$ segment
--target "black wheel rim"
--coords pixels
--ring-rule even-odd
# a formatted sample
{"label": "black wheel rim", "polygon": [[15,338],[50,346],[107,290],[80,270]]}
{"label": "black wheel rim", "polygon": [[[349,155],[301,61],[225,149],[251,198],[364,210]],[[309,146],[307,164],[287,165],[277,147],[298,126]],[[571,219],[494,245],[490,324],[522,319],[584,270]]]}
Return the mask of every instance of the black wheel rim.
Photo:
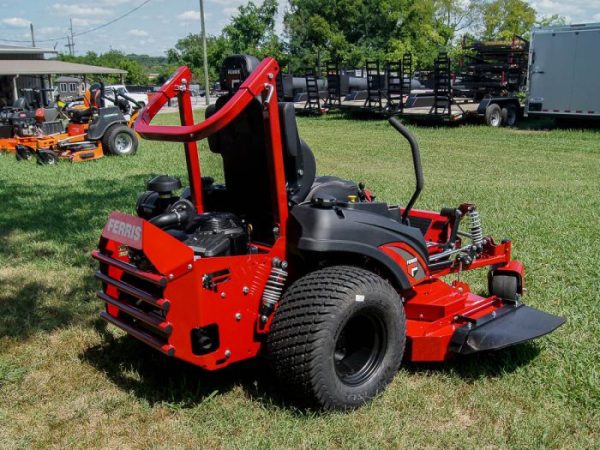
{"label": "black wheel rim", "polygon": [[347,385],[354,386],[362,384],[369,380],[381,364],[387,344],[387,335],[385,326],[380,316],[373,311],[363,310],[351,317],[343,327],[336,341],[334,355],[334,364],[336,373],[340,381]]}

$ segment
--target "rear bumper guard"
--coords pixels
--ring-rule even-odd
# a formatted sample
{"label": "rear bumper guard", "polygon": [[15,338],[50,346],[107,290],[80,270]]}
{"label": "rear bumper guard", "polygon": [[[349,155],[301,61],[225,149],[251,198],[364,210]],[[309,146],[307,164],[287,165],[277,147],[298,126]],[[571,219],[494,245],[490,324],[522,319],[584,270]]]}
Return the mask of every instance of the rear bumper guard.
{"label": "rear bumper guard", "polygon": [[[118,316],[105,311],[101,313],[100,317],[153,348],[169,356],[175,356],[175,347],[168,342],[173,330],[173,326],[165,317],[170,307],[170,301],[162,297],[162,289],[160,289],[161,294],[157,296],[128,282],[109,276],[107,271],[101,270],[96,272],[95,277],[102,282],[104,286],[110,286],[116,290],[117,294],[113,292],[108,293],[106,289],[97,292],[97,297],[108,305],[119,310]],[[167,283],[166,278],[156,274],[143,271],[132,265],[96,251],[91,255],[103,265],[114,267],[144,282],[148,282],[163,289]],[[140,308],[137,299],[147,305],[145,308]],[[127,300],[132,298],[136,300]]]}
{"label": "rear bumper guard", "polygon": [[106,321],[116,326],[147,345],[155,349],[160,351],[168,356],[175,356],[175,347],[167,343],[165,343],[156,337],[144,332],[113,316],[106,312],[101,312],[100,317]]}
{"label": "rear bumper guard", "polygon": [[461,354],[470,354],[482,351],[497,350],[543,336],[555,330],[566,322],[564,318],[553,315],[519,303],[506,305],[491,313],[476,319],[461,317],[457,319],[467,321],[467,324],[457,329],[452,337],[449,347],[450,351]]}

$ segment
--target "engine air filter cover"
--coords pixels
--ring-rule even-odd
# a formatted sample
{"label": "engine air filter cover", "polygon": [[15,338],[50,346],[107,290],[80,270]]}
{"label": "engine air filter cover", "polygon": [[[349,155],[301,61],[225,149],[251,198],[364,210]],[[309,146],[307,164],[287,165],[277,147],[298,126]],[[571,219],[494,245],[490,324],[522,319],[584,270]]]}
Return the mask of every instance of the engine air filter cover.
{"label": "engine air filter cover", "polygon": [[166,175],[160,175],[148,181],[147,186],[148,190],[162,194],[169,194],[176,190],[180,189],[182,186],[181,181],[177,178]]}

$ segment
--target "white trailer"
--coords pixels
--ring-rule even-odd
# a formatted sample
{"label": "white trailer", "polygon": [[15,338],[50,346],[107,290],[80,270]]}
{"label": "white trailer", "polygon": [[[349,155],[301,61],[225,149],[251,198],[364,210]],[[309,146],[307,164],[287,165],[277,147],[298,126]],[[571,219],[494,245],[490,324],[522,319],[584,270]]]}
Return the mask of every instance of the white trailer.
{"label": "white trailer", "polygon": [[529,69],[527,87],[527,100],[525,106],[525,116],[544,116],[600,119],[600,23],[595,23],[535,29],[532,33],[529,54]]}

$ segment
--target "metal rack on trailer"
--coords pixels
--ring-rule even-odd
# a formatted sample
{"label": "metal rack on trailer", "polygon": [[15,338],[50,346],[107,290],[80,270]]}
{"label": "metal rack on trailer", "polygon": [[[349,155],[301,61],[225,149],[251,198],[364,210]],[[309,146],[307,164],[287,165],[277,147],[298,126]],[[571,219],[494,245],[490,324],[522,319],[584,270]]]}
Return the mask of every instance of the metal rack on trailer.
{"label": "metal rack on trailer", "polygon": [[479,100],[485,96],[501,96],[519,91],[524,85],[526,80],[529,42],[520,36],[514,35],[510,41],[496,41],[484,42],[476,41],[469,44],[463,38],[462,47],[466,54],[461,58],[460,67],[460,81],[457,86],[464,94]]}
{"label": "metal rack on trailer", "polygon": [[503,85],[508,87],[504,73],[495,74],[496,79],[491,81],[487,90],[482,90],[483,84],[478,82],[476,91],[468,85],[452,84],[451,61],[446,52],[440,52],[434,63],[433,80],[433,87],[429,91],[421,92],[416,92],[410,95],[397,115],[413,120],[444,123],[465,121],[471,119],[483,119],[489,125],[494,127],[514,125],[520,113],[521,107],[518,99],[512,92],[496,90]]}
{"label": "metal rack on trailer", "polygon": [[322,112],[320,94],[318,79],[315,71],[311,70],[308,70],[305,75],[306,83],[306,101],[304,105],[304,110],[311,113],[321,114]]}
{"label": "metal rack on trailer", "polygon": [[328,63],[326,71],[327,85],[328,95],[326,101],[325,99],[324,107],[329,109],[334,108],[341,106],[341,79],[338,65],[334,63]]}
{"label": "metal rack on trailer", "polygon": [[[406,99],[411,92],[412,70],[412,55],[407,53],[400,60],[387,62],[382,72],[382,65],[379,61],[371,60],[366,62],[365,70],[353,71],[340,69],[338,63],[331,63],[327,64],[324,78],[320,78],[316,75],[316,71],[308,72],[305,77],[306,91],[296,95],[293,100],[298,113],[312,113],[321,114],[326,111],[337,110],[377,115],[388,116],[402,110]],[[296,83],[295,78],[293,82],[288,82],[289,86]],[[323,81],[326,85],[319,85]],[[285,95],[281,98],[290,98]]]}

